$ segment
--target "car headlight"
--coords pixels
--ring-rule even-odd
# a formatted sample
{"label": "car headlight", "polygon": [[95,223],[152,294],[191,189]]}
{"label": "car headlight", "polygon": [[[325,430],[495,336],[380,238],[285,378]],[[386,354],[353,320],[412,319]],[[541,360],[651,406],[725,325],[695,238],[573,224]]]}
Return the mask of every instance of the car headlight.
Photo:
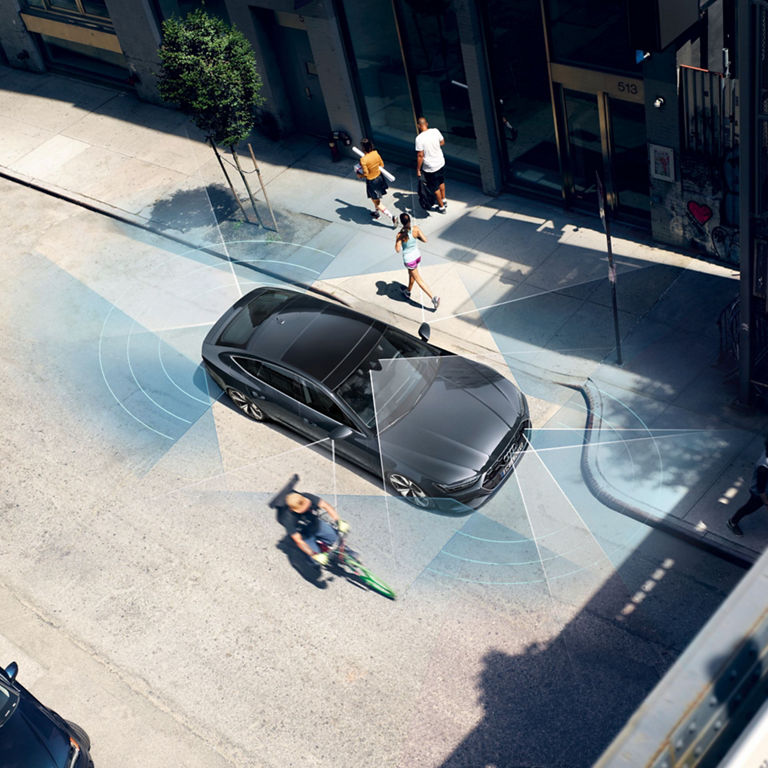
{"label": "car headlight", "polygon": [[70,735],[70,750],[67,768],[73,768],[76,764],[80,754],[81,750],[79,745]]}
{"label": "car headlight", "polygon": [[456,492],[462,490],[471,486],[477,482],[479,478],[479,475],[474,475],[468,478],[452,483],[445,484],[441,483],[435,483],[436,487],[445,492],[450,493]]}

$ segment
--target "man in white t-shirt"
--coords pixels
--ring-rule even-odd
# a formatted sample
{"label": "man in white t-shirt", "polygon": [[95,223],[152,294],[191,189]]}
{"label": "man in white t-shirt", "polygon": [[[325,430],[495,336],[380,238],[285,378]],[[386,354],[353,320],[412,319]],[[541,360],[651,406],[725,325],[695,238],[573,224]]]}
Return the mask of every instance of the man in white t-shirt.
{"label": "man in white t-shirt", "polygon": [[415,149],[417,153],[417,176],[421,176],[423,172],[427,186],[435,195],[437,199],[439,212],[444,213],[446,208],[444,173],[445,159],[442,148],[446,142],[439,130],[429,128],[426,118],[422,116],[418,118],[417,124],[419,132],[415,141]]}

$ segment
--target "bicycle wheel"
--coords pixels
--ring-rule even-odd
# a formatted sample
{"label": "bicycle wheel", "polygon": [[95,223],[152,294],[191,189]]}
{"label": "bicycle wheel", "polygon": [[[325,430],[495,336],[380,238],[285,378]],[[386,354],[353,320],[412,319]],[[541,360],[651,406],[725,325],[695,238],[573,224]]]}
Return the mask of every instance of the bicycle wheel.
{"label": "bicycle wheel", "polygon": [[371,571],[347,552],[345,552],[344,562],[347,568],[364,583],[367,587],[392,600],[396,598],[395,592],[390,587],[373,575]]}

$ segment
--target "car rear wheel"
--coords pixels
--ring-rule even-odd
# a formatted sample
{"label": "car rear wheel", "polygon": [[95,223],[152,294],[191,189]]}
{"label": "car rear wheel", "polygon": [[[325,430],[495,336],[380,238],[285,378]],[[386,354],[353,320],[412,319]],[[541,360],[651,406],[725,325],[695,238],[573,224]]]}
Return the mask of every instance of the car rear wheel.
{"label": "car rear wheel", "polygon": [[226,391],[229,398],[238,409],[250,418],[256,421],[264,421],[266,416],[262,409],[242,393],[238,390],[229,387]]}
{"label": "car rear wheel", "polygon": [[388,478],[390,484],[394,492],[413,505],[422,508],[428,508],[432,506],[432,501],[418,484],[406,476],[398,473],[391,473]]}

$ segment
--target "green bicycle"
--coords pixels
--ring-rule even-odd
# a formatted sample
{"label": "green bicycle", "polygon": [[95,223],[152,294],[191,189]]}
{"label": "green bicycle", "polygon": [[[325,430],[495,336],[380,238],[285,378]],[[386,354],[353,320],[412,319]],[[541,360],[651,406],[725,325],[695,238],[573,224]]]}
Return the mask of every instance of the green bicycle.
{"label": "green bicycle", "polygon": [[329,565],[336,565],[343,571],[348,579],[368,588],[392,600],[396,599],[395,593],[390,587],[380,580],[364,565],[359,561],[359,555],[346,545],[346,535],[339,532],[337,542],[333,545],[328,545],[323,542],[318,542],[322,551],[329,555]]}

